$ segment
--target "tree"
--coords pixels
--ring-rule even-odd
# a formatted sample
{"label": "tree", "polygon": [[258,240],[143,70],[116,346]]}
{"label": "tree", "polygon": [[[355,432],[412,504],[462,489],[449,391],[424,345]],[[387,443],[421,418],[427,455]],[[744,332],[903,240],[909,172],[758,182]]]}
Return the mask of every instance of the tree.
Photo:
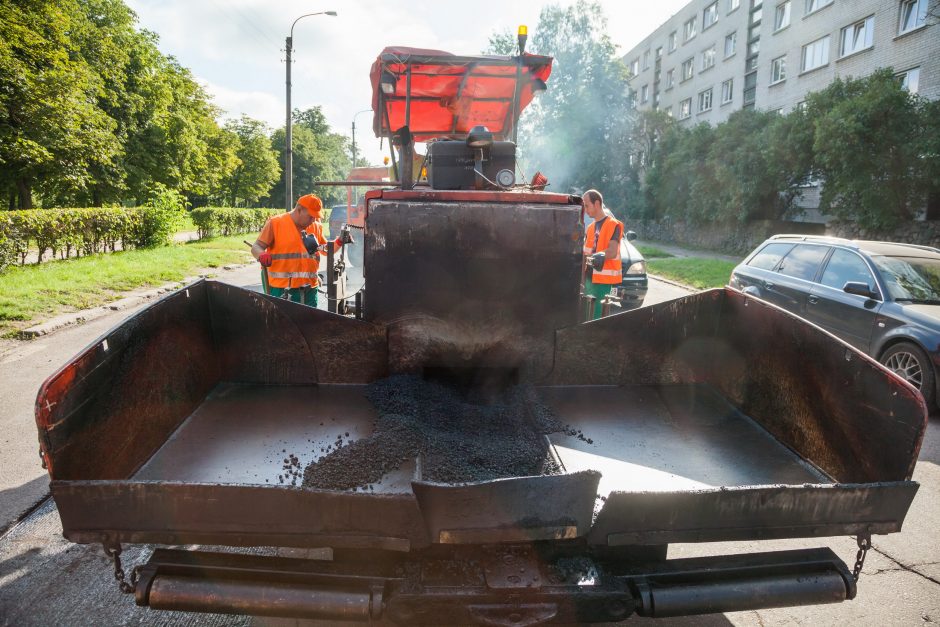
{"label": "tree", "polygon": [[[599,3],[581,0],[566,8],[550,5],[543,8],[528,48],[530,52],[554,57],[553,72],[545,91],[524,112],[520,125],[521,161],[528,162],[528,170],[542,170],[549,178],[553,189],[560,191],[581,191],[595,187],[604,193],[606,203],[620,215],[624,214],[632,178],[628,168],[628,139],[633,117],[628,101],[627,69],[617,55],[615,46],[606,32],[607,22]],[[489,52],[511,54],[516,52],[516,36],[506,31],[490,36]]]}
{"label": "tree", "polygon": [[885,229],[912,217],[915,211],[923,205],[930,182],[926,179],[922,155],[921,122],[916,98],[902,88],[890,69],[882,69],[862,79],[837,79],[824,90],[810,95],[807,100],[809,117],[814,123],[813,149],[816,167],[824,181],[819,208],[846,219],[856,220],[863,227]]}
{"label": "tree", "polygon": [[271,146],[269,127],[262,122],[243,115],[240,119],[226,122],[225,130],[238,137],[238,147],[236,153],[239,163],[222,182],[221,193],[231,206],[238,206],[240,200],[249,205],[257,202],[261,197],[266,196],[281,175],[281,169],[277,159],[277,154]]}
{"label": "tree", "polygon": [[33,207],[33,191],[37,184],[56,182],[78,189],[89,185],[91,167],[110,165],[121,147],[114,135],[115,123],[94,103],[102,87],[100,77],[82,57],[73,35],[86,28],[81,7],[73,1],[54,2],[47,0],[10,0],[0,4],[0,165],[4,171],[3,182],[15,188],[17,206],[24,208]]}
{"label": "tree", "polygon": [[[344,180],[351,166],[346,137],[331,131],[318,106],[304,111],[295,111],[294,116],[296,123],[292,128],[293,178],[293,188],[296,197],[308,193],[315,193],[322,198],[325,204],[339,203],[345,199],[345,189],[338,187],[318,187],[313,184],[319,180]],[[285,194],[284,175],[282,176],[263,201],[264,206],[282,207]],[[273,134],[271,142],[280,163],[284,163],[286,150],[286,132],[282,127]]]}

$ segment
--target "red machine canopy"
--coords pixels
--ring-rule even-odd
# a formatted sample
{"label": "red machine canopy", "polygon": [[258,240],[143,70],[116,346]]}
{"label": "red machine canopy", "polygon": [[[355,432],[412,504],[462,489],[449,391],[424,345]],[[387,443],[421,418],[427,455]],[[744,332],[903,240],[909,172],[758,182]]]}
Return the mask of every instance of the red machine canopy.
{"label": "red machine canopy", "polygon": [[[387,137],[406,124],[417,142],[444,137],[460,139],[474,126],[483,125],[491,131],[496,139],[505,139],[511,131],[518,115],[532,100],[534,92],[545,89],[545,84],[551,72],[552,57],[525,54],[521,57],[495,56],[457,56],[443,51],[396,47],[390,47],[383,50],[373,65],[370,74],[373,90],[372,108],[374,112],[373,127],[377,137]],[[380,85],[394,83],[393,92],[385,93]],[[513,98],[518,97],[517,112],[513,112]],[[516,97],[517,76],[519,89]]]}

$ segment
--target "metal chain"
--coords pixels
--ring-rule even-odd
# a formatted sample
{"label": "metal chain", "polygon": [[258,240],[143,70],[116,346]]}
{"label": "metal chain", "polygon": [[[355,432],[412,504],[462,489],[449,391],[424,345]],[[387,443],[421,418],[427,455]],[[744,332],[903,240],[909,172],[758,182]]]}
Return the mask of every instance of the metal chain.
{"label": "metal chain", "polygon": [[866,534],[857,536],[857,544],[859,548],[856,557],[855,564],[853,570],[853,578],[855,582],[858,582],[865,560],[868,551],[872,546],[870,534],[866,533]]}
{"label": "metal chain", "polygon": [[126,580],[120,556],[122,552],[120,544],[109,546],[105,543],[104,547],[106,554],[113,559],[114,565],[114,577],[118,584],[121,591],[125,593],[131,594],[135,592],[139,580],[140,566],[134,567],[131,572],[130,581]]}

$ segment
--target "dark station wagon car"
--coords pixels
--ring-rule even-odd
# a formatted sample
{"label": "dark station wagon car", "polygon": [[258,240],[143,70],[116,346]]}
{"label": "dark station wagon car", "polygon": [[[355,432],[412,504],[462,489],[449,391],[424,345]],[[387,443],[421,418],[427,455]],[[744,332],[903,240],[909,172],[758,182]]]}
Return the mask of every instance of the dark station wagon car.
{"label": "dark station wagon car", "polygon": [[773,303],[819,326],[873,357],[921,391],[929,408],[933,411],[937,404],[940,360],[940,250],[924,246],[799,235],[777,235],[767,240],[733,270],[729,285]]}

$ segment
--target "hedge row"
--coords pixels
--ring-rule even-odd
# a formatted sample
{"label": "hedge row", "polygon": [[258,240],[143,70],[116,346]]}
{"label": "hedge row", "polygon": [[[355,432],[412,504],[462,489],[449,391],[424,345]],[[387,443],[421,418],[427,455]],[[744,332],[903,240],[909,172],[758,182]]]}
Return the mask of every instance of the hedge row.
{"label": "hedge row", "polygon": [[[113,252],[118,249],[146,248],[170,244],[185,214],[171,203],[155,202],[151,205],[134,208],[86,208],[39,210],[0,211],[0,271],[16,263],[24,264],[30,251],[38,251],[38,261],[42,261],[49,254],[63,258],[103,252]],[[274,214],[278,210],[210,208],[193,210],[193,219],[199,229],[199,238],[220,234],[225,235],[260,230],[268,216]]]}
{"label": "hedge row", "polygon": [[281,212],[277,209],[208,207],[191,210],[191,219],[196,226],[199,239],[220,235],[225,236],[251,232],[259,232],[268,218]]}

